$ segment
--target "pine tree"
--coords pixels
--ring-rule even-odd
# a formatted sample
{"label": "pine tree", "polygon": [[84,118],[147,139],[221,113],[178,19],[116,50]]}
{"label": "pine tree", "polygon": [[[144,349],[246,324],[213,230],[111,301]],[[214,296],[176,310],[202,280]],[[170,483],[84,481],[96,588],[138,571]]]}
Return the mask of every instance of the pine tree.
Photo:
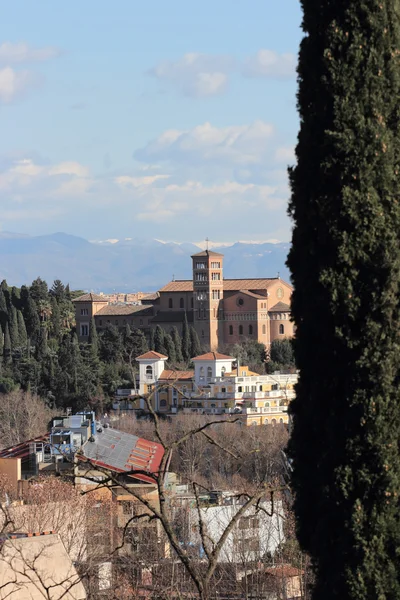
{"label": "pine tree", "polygon": [[182,363],[183,361],[182,348],[182,341],[177,328],[173,326],[172,333],[172,339],[174,343],[176,359],[177,364],[178,363]]}
{"label": "pine tree", "polygon": [[175,345],[174,343],[171,335],[167,333],[165,333],[164,338],[164,345],[166,352],[167,357],[168,355],[168,362],[172,365],[173,365],[177,362],[176,360],[176,356]]}
{"label": "pine tree", "polygon": [[50,294],[57,299],[58,302],[62,302],[66,297],[66,291],[64,286],[60,279],[58,279],[54,281],[52,286],[50,290]]}
{"label": "pine tree", "polygon": [[191,358],[201,355],[201,346],[198,335],[196,331],[192,325],[190,328],[190,348]]}
{"label": "pine tree", "polygon": [[317,577],[313,600],[393,600],[400,597],[400,571],[398,567],[400,540],[399,488],[400,484],[400,390],[399,386],[400,340],[399,298],[400,294],[400,113],[397,102],[400,95],[400,47],[399,4],[396,0],[329,2],[325,0],[302,0],[304,37],[300,50],[298,103],[301,125],[296,152],[297,165],[290,173],[292,195],[289,212],[294,221],[293,242],[288,261],[294,285],[292,313],[296,327],[295,356],[300,375],[296,399],[291,406],[294,424],[289,449],[293,462],[293,482],[299,541],[312,557]]}
{"label": "pine tree", "polygon": [[19,309],[17,312],[17,320],[18,328],[19,342],[21,347],[25,348],[27,345],[27,333],[25,324],[22,312]]}
{"label": "pine tree", "polygon": [[186,311],[184,315],[182,338],[182,353],[184,361],[188,362],[192,358],[191,353],[191,348],[190,333],[187,318]]}

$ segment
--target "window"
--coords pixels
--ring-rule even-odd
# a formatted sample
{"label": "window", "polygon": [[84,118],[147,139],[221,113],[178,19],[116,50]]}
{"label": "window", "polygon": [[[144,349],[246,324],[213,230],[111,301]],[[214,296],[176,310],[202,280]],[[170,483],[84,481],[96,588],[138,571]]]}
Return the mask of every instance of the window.
{"label": "window", "polygon": [[212,273],[211,279],[214,281],[219,281],[220,279],[220,273]]}
{"label": "window", "polygon": [[229,335],[233,335],[233,327],[231,324],[229,327]]}
{"label": "window", "polygon": [[148,378],[152,378],[153,376],[153,369],[151,365],[147,365],[149,366],[146,366],[146,377]]}
{"label": "window", "polygon": [[213,402],[211,405],[211,408],[215,408],[216,406]]}
{"label": "window", "polygon": [[115,325],[118,326],[119,322],[118,320],[119,319],[115,320]]}
{"label": "window", "polygon": [[205,291],[198,291],[197,294],[197,300],[200,301],[206,300],[207,296]]}
{"label": "window", "polygon": [[182,296],[180,299],[180,308],[184,308],[184,299]]}
{"label": "window", "polygon": [[226,368],[223,366],[221,369],[221,376],[223,377],[225,376]]}
{"label": "window", "polygon": [[196,278],[195,276],[196,281],[201,281],[206,282],[207,280],[207,274],[205,273],[196,273]]}
{"label": "window", "polygon": [[221,390],[222,393],[226,393],[226,388],[224,387],[222,387]]}
{"label": "window", "polygon": [[89,330],[88,324],[81,324],[81,336],[88,336],[88,328]]}
{"label": "window", "polygon": [[220,299],[220,290],[212,290],[212,298],[213,300]]}
{"label": "window", "polygon": [[259,385],[259,391],[263,391],[262,386],[263,385]]}
{"label": "window", "polygon": [[167,401],[165,399],[161,399],[160,402],[160,407],[166,407],[167,405]]}
{"label": "window", "polygon": [[211,262],[211,268],[218,268],[219,270],[220,266],[220,262]]}
{"label": "window", "polygon": [[102,321],[100,318],[99,322],[99,326],[102,326]]}
{"label": "window", "polygon": [[264,336],[266,333],[266,326],[265,323],[262,327],[262,332]]}
{"label": "window", "polygon": [[243,390],[242,386],[238,386],[238,391],[240,394]]}
{"label": "window", "polygon": [[201,337],[204,338],[205,337],[204,330],[201,330]]}
{"label": "window", "polygon": [[279,334],[282,335],[284,334],[284,326],[285,325],[281,324],[279,326]]}
{"label": "window", "polygon": [[200,378],[204,378],[204,367],[202,367],[204,366],[200,367]]}
{"label": "window", "polygon": [[269,407],[270,405],[270,403],[269,402],[265,402],[264,405],[264,407]]}
{"label": "window", "polygon": [[208,367],[207,370],[207,378],[212,378],[212,367]]}
{"label": "window", "polygon": [[244,305],[244,300],[243,298],[239,298],[237,301],[237,305],[242,306]]}
{"label": "window", "polygon": [[279,418],[281,419],[279,420],[280,424],[283,424],[283,418]]}
{"label": "window", "polygon": [[248,330],[249,335],[252,335],[253,333],[253,326],[251,325],[249,325]]}
{"label": "window", "polygon": [[140,325],[143,325],[143,319],[139,319],[141,320],[139,321]]}
{"label": "window", "polygon": [[194,300],[192,296],[191,298],[191,306],[192,310],[194,306]]}
{"label": "window", "polygon": [[239,325],[239,335],[243,335],[243,326],[241,325]]}
{"label": "window", "polygon": [[196,268],[199,269],[205,269],[206,267],[206,263],[201,262],[197,262],[196,264]]}
{"label": "window", "polygon": [[88,310],[87,308],[83,308],[82,310],[81,308],[81,316],[88,316],[89,312],[88,314]]}
{"label": "window", "polygon": [[255,517],[249,517],[243,517],[239,518],[238,524],[238,528],[242,530],[247,529],[255,529],[259,527],[259,519]]}
{"label": "window", "polygon": [[272,425],[276,425],[276,419],[272,419],[271,423]]}
{"label": "window", "polygon": [[170,309],[173,308],[173,299],[171,298],[169,298],[168,302],[168,306]]}

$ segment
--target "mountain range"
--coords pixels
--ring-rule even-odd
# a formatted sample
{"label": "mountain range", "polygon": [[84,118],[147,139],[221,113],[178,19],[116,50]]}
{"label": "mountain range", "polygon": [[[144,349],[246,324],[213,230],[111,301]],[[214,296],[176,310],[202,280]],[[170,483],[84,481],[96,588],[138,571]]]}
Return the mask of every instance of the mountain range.
{"label": "mountain range", "polygon": [[[202,250],[198,245],[188,243],[163,242],[153,239],[149,240],[132,239],[102,242],[95,242],[64,233],[36,236],[5,232],[0,232],[0,280],[6,279],[8,284],[18,286],[24,284],[28,285],[39,276],[50,284],[57,278],[70,285],[71,289],[81,289],[89,291],[110,293],[115,290],[120,292],[155,291],[173,279],[191,279],[191,255]],[[289,281],[289,274],[285,263],[290,243],[257,243],[237,242],[229,246],[213,247],[212,250],[224,254],[224,276],[228,278],[241,278],[274,277],[279,272],[282,278]]]}

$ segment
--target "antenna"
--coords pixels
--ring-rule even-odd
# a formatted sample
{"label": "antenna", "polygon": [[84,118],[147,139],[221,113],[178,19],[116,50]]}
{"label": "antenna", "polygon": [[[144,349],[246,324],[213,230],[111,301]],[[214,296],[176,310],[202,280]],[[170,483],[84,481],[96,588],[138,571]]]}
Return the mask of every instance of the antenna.
{"label": "antenna", "polygon": [[277,274],[277,278],[280,279],[280,273],[278,270]]}
{"label": "antenna", "polygon": [[175,276],[173,273],[172,277],[172,281],[175,281]]}
{"label": "antenna", "polygon": [[207,236],[205,240],[206,242],[206,249],[208,253],[209,250],[209,241],[210,241],[208,237]]}

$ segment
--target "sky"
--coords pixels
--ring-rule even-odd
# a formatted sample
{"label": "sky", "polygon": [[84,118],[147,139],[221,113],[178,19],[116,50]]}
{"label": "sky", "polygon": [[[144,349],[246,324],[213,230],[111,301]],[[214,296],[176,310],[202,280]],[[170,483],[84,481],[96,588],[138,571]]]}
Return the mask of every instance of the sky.
{"label": "sky", "polygon": [[92,0],[63,2],[20,0],[2,5],[0,37],[0,230],[36,235],[61,231],[93,240],[133,238],[197,242],[207,237],[214,242],[290,240],[290,222],[286,213],[289,194],[286,167],[294,163],[294,151],[299,123],[296,108],[296,59],[301,36],[299,0],[206,0],[198,1],[176,0]]}

